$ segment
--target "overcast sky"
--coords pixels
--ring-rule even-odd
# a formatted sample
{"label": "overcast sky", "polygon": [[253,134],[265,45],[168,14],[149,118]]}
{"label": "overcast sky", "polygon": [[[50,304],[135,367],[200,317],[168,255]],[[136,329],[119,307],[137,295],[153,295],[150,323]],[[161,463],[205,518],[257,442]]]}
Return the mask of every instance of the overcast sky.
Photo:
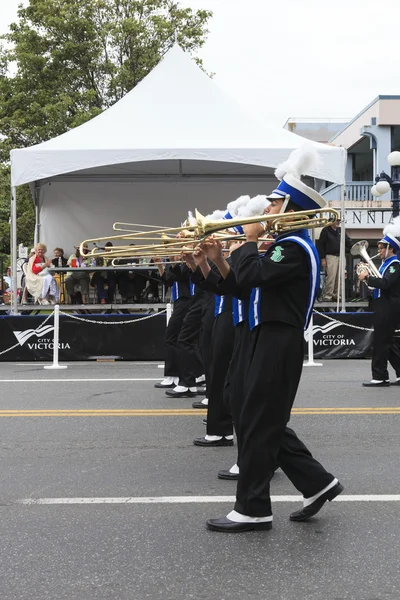
{"label": "overcast sky", "polygon": [[[210,36],[200,54],[208,71],[216,73],[215,80],[222,88],[251,110],[258,112],[261,118],[282,126],[288,117],[353,117],[379,94],[400,94],[399,40],[400,4],[397,0],[336,0],[332,3],[325,0],[181,0],[181,4],[195,8],[209,8],[215,13],[210,23]],[[19,0],[0,0],[0,33],[4,33],[9,23],[15,19]]]}

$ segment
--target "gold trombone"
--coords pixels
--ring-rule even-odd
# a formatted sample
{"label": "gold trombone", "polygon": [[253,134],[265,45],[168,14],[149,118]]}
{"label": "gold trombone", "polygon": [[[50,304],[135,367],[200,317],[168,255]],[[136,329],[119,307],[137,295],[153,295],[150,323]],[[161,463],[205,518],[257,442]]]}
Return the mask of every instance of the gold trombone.
{"label": "gold trombone", "polygon": [[[149,232],[143,231],[138,232],[130,230],[130,233],[108,237],[94,238],[83,241],[80,246],[80,252],[84,255],[83,248],[89,244],[108,240],[157,241],[162,243],[157,245],[137,247],[137,251],[143,252],[149,250],[159,250],[160,246],[165,256],[182,252],[182,245],[186,246],[198,243],[210,235],[225,230],[253,223],[262,223],[270,232],[278,234],[296,230],[326,227],[335,222],[339,217],[339,213],[335,209],[329,208],[270,215],[264,214],[251,217],[245,217],[227,220],[212,220],[204,216],[196,209],[195,213],[196,225],[187,225],[179,227],[153,229]],[[125,257],[132,256],[131,252],[135,251],[135,245],[121,249],[110,250],[106,252],[96,252],[96,248],[90,253],[97,257],[106,256],[110,258],[117,253]],[[116,223],[115,226],[149,227],[137,224],[121,223]],[[180,239],[166,237],[167,232],[182,235]],[[232,239],[240,240],[240,236],[224,235],[224,240]],[[269,237],[267,241],[274,241]],[[154,239],[154,235],[160,236]],[[167,254],[167,250],[172,251]]]}

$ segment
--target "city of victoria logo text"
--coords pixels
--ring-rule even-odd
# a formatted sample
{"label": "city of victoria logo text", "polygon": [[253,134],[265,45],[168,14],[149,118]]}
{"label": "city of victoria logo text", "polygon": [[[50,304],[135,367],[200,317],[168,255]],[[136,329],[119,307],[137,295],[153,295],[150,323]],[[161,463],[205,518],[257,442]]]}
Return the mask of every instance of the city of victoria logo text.
{"label": "city of victoria logo text", "polygon": [[[33,329],[28,329],[24,331],[14,331],[14,334],[21,346],[25,345],[31,350],[54,350],[54,344],[53,337],[47,338],[46,336],[52,332],[54,332],[54,325],[42,325],[35,330]],[[70,344],[60,342],[58,345],[59,349],[70,349]]]}
{"label": "city of victoria logo text", "polygon": [[[355,340],[351,337],[346,337],[345,335],[332,333],[336,328],[345,326],[345,323],[333,322],[329,322],[323,326],[317,325],[313,325],[314,346],[356,346]],[[309,337],[308,330],[305,333],[305,340],[308,342]],[[322,335],[317,335],[316,340],[315,337],[317,333]]]}

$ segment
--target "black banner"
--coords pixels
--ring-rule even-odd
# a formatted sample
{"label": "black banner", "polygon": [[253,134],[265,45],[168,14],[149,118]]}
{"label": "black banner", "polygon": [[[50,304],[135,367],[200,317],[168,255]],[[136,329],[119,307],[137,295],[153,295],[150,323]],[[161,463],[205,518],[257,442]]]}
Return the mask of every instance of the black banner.
{"label": "black banner", "polygon": [[[166,317],[164,313],[145,320],[136,322],[144,315],[84,315],[87,320],[104,322],[133,321],[129,323],[108,325],[72,319],[60,315],[59,350],[59,361],[81,361],[104,357],[113,357],[117,359],[132,361],[164,360],[164,337]],[[48,316],[0,316],[0,352],[18,343],[16,348],[0,356],[1,361],[13,361],[52,360],[53,350],[54,322],[52,317],[46,324],[41,325]]]}
{"label": "black banner", "polygon": [[[314,314],[313,321],[313,332],[314,354],[314,358],[370,358],[372,355],[372,331],[361,330],[351,326],[372,329],[372,313],[326,313],[328,319],[322,314]],[[308,337],[306,333],[306,341],[308,341]]]}
{"label": "black banner", "polygon": [[[135,322],[144,315],[84,315],[88,322],[60,316],[59,361],[81,361],[104,357],[130,361],[164,360],[164,350],[165,314],[160,314],[146,320]],[[359,313],[326,313],[336,321],[327,320],[322,314],[314,314],[314,357],[319,358],[371,358],[372,332],[352,328],[351,325],[372,329],[372,313]],[[18,343],[16,348],[0,356],[0,361],[27,361],[38,360],[51,361],[53,354],[53,340],[54,330],[53,317],[42,326],[47,316],[5,316],[0,318],[0,352]],[[90,321],[116,322],[129,320],[133,323],[107,325],[94,323]]]}

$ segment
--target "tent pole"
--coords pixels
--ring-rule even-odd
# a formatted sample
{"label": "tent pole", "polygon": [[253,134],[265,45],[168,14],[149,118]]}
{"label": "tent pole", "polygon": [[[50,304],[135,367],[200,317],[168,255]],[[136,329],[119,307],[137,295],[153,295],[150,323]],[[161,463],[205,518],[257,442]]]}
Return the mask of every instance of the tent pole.
{"label": "tent pole", "polygon": [[17,197],[16,188],[14,185],[11,189],[11,260],[11,264],[12,276],[11,281],[12,283],[11,288],[12,292],[11,297],[11,314],[18,315],[17,290]]}
{"label": "tent pole", "polygon": [[345,217],[346,213],[345,212],[345,186],[343,183],[341,186],[341,225],[340,248],[340,254],[339,267],[340,271],[339,276],[340,276],[341,300],[341,312],[346,312],[345,284],[346,257],[345,256],[345,238],[346,234]]}

